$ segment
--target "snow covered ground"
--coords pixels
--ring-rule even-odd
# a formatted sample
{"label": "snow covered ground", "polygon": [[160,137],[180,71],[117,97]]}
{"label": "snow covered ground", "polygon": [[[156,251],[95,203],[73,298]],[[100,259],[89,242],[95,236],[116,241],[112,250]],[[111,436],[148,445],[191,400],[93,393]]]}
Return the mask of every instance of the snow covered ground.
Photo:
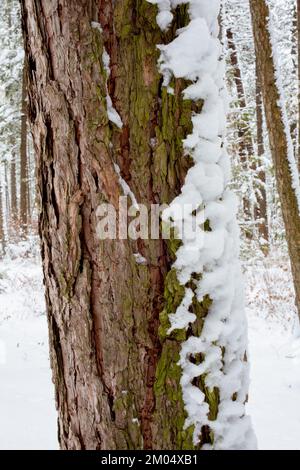
{"label": "snow covered ground", "polygon": [[288,259],[275,252],[267,261],[257,261],[247,267],[247,308],[249,327],[249,357],[251,365],[251,382],[249,396],[248,412],[251,416],[253,424],[258,440],[259,450],[300,450],[300,334],[298,321],[294,304],[294,296]]}
{"label": "snow covered ground", "polygon": [[[58,449],[56,434],[56,416],[48,355],[47,326],[43,296],[42,276],[36,249],[36,244],[33,239],[31,244],[22,244],[10,250],[6,259],[0,262],[0,449]],[[260,449],[300,449],[300,337],[296,319],[290,275],[286,259],[280,256],[275,255],[267,261],[257,261],[252,265],[247,265],[247,296],[250,344],[251,384],[248,411],[251,414]]]}
{"label": "snow covered ground", "polygon": [[17,246],[9,253],[9,257],[0,263],[0,449],[58,449],[57,439],[55,402],[48,355],[47,325],[43,295],[42,274],[35,248],[35,243]]}

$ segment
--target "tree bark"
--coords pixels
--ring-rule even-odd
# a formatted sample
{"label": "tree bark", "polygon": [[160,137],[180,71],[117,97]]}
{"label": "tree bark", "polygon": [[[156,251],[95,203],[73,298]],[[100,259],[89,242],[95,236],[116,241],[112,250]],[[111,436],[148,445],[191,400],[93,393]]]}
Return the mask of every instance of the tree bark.
{"label": "tree bark", "polygon": [[[179,79],[174,82],[175,94],[170,96],[162,85],[162,78],[157,69],[158,51],[156,45],[173,39],[177,28],[184,27],[188,18],[186,5],[177,8],[173,25],[169,33],[161,33],[156,24],[157,8],[145,1],[127,0],[21,0],[28,77],[29,101],[28,108],[37,157],[37,171],[40,213],[39,227],[41,239],[50,340],[51,359],[59,418],[59,439],[62,449],[193,449],[192,429],[183,430],[185,414],[179,381],[181,373],[178,363],[181,340],[191,332],[181,332],[181,337],[165,338],[160,320],[177,308],[185,293],[171,268],[174,257],[174,246],[169,246],[162,240],[99,240],[96,233],[97,221],[96,212],[100,202],[109,202],[117,209],[122,190],[115,164],[140,203],[169,203],[179,192],[191,162],[183,155],[182,140],[191,130],[192,103],[182,99],[183,82]],[[121,130],[108,121],[106,107],[107,90],[124,124]],[[211,420],[217,413],[217,391],[203,390],[211,407]],[[194,303],[200,325],[208,309],[207,305]],[[110,57],[110,73],[108,78],[102,59],[104,46]],[[203,431],[201,445],[213,439],[207,426]],[[139,266],[135,260],[135,253],[139,253],[148,261]],[[101,28],[93,27],[91,22],[100,22]]]}
{"label": "tree bark", "polygon": [[13,231],[16,229],[16,225],[18,217],[18,213],[17,192],[17,188],[16,167],[16,157],[13,153],[12,158],[12,159],[10,163],[10,219],[11,223],[10,224]]}
{"label": "tree bark", "polygon": [[291,264],[296,296],[296,305],[300,316],[300,224],[299,209],[295,192],[292,186],[292,176],[288,159],[288,146],[285,128],[282,117],[282,111],[280,105],[280,94],[276,82],[276,75],[269,30],[268,29],[269,8],[264,0],[250,0],[250,5],[252,18],[254,37],[258,68],[258,75],[261,83],[263,100],[272,156],[274,164],[277,184],[282,210]]}
{"label": "tree bark", "polygon": [[26,100],[27,96],[27,82],[26,84],[27,77],[25,68],[25,64],[23,68],[22,91],[21,116],[21,134],[20,157],[20,221],[22,232],[26,234],[28,226],[28,216],[29,210],[28,203],[29,199],[28,178],[28,167],[27,144],[27,104]]}
{"label": "tree bark", "polygon": [[[251,164],[250,159],[254,157],[254,149],[250,126],[249,125],[245,93],[239,64],[238,57],[233,35],[231,28],[227,28],[226,32],[231,64],[233,71],[234,81],[237,93],[239,112],[239,119],[236,123],[238,131],[238,151],[241,164],[246,175],[248,169]],[[244,213],[247,221],[252,220],[252,216],[251,205],[248,198],[244,196],[243,201]],[[250,236],[251,235],[248,231],[246,235]]]}
{"label": "tree bark", "polygon": [[263,123],[263,108],[261,86],[259,78],[259,72],[256,64],[256,114],[257,136],[257,143],[258,165],[259,169],[258,178],[261,184],[259,188],[258,203],[255,209],[255,218],[260,221],[258,225],[258,230],[259,236],[267,243],[262,245],[264,252],[267,252],[268,248],[269,235],[268,224],[267,201],[266,188],[266,175],[264,169],[264,162],[261,160],[264,155],[264,146]]}
{"label": "tree bark", "polygon": [[3,206],[3,201],[2,186],[0,183],[0,257],[2,256],[5,250],[5,238],[4,225]]}
{"label": "tree bark", "polygon": [[298,127],[297,138],[298,136],[297,145],[298,168],[300,172],[300,0],[297,0],[297,55],[298,59],[297,64],[298,64],[297,68],[298,76]]}

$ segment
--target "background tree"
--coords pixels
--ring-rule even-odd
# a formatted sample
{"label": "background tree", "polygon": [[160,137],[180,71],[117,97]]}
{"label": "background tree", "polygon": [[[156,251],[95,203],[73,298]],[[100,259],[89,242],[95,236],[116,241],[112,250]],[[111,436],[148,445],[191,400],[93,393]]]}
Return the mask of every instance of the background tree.
{"label": "background tree", "polygon": [[262,88],[262,93],[269,136],[271,151],[274,163],[277,184],[282,210],[294,281],[296,296],[296,304],[300,316],[300,220],[299,211],[300,205],[299,176],[295,162],[292,143],[282,95],[282,89],[276,62],[277,56],[272,45],[272,23],[268,23],[270,14],[267,3],[263,0],[250,0],[254,37],[258,68],[258,75]]}

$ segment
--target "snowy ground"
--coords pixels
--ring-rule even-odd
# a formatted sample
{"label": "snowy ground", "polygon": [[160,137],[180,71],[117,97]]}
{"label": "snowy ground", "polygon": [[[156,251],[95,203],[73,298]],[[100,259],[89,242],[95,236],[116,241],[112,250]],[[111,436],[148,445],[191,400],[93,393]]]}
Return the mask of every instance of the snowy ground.
{"label": "snowy ground", "polygon": [[[41,273],[34,241],[30,246],[20,245],[11,250],[8,257],[0,263],[0,449],[54,449],[58,448],[56,436],[56,416],[48,355],[47,330]],[[297,340],[298,329],[296,325],[290,276],[286,259],[275,254],[269,261],[259,261],[247,266],[247,296],[249,327],[251,374],[250,398],[248,407],[258,439],[259,449],[300,449],[300,335]]]}
{"label": "snowy ground", "polygon": [[57,440],[55,403],[48,356],[47,325],[43,298],[42,275],[41,270],[34,255],[35,245],[29,246],[19,246],[10,253],[10,258],[0,262],[0,449],[54,449],[58,448]]}
{"label": "snowy ground", "polygon": [[248,411],[252,418],[253,424],[258,440],[259,450],[300,450],[300,332],[294,304],[294,297],[290,272],[287,258],[275,253],[268,261],[256,262],[247,268],[247,307],[249,327],[249,352],[251,367],[251,383],[249,397]]}

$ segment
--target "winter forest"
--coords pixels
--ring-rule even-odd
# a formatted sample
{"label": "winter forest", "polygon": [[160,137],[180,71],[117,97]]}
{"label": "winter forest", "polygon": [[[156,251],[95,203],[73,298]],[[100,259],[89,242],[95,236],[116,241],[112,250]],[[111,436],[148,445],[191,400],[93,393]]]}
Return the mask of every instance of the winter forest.
{"label": "winter forest", "polygon": [[300,0],[1,0],[0,23],[0,450],[153,450],[157,451],[244,450],[300,450],[300,49]]}

